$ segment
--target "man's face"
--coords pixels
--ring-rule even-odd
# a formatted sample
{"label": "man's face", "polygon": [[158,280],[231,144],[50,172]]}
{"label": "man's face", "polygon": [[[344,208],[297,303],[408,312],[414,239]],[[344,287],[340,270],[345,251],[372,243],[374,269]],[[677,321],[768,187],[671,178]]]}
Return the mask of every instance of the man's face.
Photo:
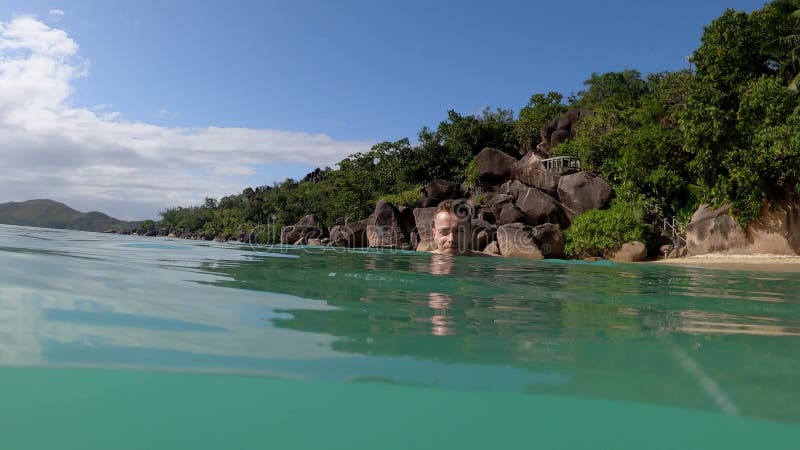
{"label": "man's face", "polygon": [[465,221],[459,221],[455,214],[445,211],[440,211],[434,216],[433,239],[437,247],[436,253],[447,254],[462,254],[468,251],[467,243],[468,235],[467,237],[468,228]]}

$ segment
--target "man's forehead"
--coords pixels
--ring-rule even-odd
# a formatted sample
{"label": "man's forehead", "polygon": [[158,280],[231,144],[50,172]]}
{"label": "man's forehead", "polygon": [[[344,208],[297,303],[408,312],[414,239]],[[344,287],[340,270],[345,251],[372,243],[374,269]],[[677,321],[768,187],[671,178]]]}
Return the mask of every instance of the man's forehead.
{"label": "man's forehead", "polygon": [[[434,217],[434,227],[443,227],[448,226],[452,227],[457,226],[461,223],[456,215],[447,211],[438,211]],[[465,222],[467,221],[460,221]]]}

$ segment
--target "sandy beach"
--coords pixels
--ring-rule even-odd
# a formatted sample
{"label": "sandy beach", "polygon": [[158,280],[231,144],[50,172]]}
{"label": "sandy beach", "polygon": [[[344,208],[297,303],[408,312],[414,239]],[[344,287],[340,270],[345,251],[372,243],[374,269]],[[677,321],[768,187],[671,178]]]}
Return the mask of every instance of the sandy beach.
{"label": "sandy beach", "polygon": [[761,254],[744,255],[730,254],[707,254],[681,258],[665,259],[654,261],[655,263],[660,264],[676,265],[709,268],[741,270],[753,270],[773,272],[800,272],[800,256]]}

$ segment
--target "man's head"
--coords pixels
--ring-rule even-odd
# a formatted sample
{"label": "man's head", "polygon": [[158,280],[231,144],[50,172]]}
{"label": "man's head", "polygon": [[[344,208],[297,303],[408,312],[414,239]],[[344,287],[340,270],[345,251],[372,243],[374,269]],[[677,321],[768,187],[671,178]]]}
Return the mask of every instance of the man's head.
{"label": "man's head", "polygon": [[471,212],[468,203],[464,202],[455,202],[451,200],[447,200],[439,204],[434,219],[432,234],[433,234],[433,240],[437,247],[434,251],[436,253],[456,255],[469,253],[472,238],[471,225]]}

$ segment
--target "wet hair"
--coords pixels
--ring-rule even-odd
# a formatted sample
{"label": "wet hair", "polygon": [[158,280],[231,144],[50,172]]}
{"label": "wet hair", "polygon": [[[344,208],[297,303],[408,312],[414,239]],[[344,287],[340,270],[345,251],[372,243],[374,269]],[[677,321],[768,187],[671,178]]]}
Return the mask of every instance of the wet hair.
{"label": "wet hair", "polygon": [[449,199],[441,202],[437,207],[435,214],[445,211],[456,215],[459,220],[463,220],[467,218],[471,219],[472,215],[472,208],[467,200],[459,200]]}

